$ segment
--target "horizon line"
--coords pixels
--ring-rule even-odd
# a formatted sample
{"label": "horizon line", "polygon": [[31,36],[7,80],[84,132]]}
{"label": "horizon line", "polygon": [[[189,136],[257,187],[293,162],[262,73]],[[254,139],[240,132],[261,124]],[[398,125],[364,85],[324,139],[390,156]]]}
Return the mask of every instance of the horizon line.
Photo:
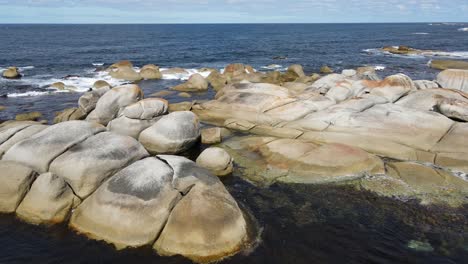
{"label": "horizon line", "polygon": [[75,23],[58,23],[50,22],[52,23],[44,22],[39,23],[33,22],[26,22],[16,23],[0,22],[0,25],[256,25],[271,24],[294,25],[321,24],[429,24],[433,23],[448,24],[468,24],[468,22],[464,22],[430,21],[422,21],[420,22],[286,22],[257,22],[253,23],[237,22],[206,22],[186,23],[172,22],[150,23],[131,23],[133,22],[125,23],[99,23],[101,22],[93,23],[83,23],[79,22]]}

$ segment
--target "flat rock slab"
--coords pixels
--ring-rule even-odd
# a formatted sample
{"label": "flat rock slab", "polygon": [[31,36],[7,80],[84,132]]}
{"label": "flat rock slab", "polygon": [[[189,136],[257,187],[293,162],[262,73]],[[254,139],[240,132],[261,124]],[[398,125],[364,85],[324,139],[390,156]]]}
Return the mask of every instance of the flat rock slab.
{"label": "flat rock slab", "polygon": [[[174,205],[180,198],[180,193],[171,186],[173,172],[172,168],[157,158],[147,158],[136,162],[119,172],[107,181],[77,208],[73,215],[70,223],[73,228],[96,239],[102,239],[115,245],[119,248],[128,246],[135,247],[150,244],[155,240],[163,227]],[[184,221],[186,225],[190,223]]]}
{"label": "flat rock slab", "polygon": [[63,179],[51,173],[46,173],[39,176],[33,184],[24,199],[19,206],[16,212],[21,219],[34,224],[54,224],[64,222],[70,214],[72,207],[80,202],[80,201],[74,194],[72,190]]}
{"label": "flat rock slab", "polygon": [[96,134],[105,130],[105,128],[99,124],[82,121],[70,121],[54,125],[47,128],[27,139],[16,144],[7,151],[3,157],[3,160],[17,161],[32,168],[39,173],[44,173],[48,171],[50,163],[57,157],[76,144],[95,134]]}
{"label": "flat rock slab", "polygon": [[0,182],[3,184],[0,184],[0,213],[11,213],[15,211],[22,200],[28,191],[32,183],[36,177],[36,173],[31,169],[19,163],[11,161],[0,161]]}
{"label": "flat rock slab", "polygon": [[110,176],[122,169],[132,162],[139,160],[149,155],[142,145],[132,137],[124,136],[109,132],[104,132],[90,137],[84,141],[72,147],[53,161],[50,166],[50,171],[63,178],[72,188],[77,195],[82,198],[86,197],[91,193],[98,188],[100,184]]}
{"label": "flat rock slab", "polygon": [[384,174],[383,162],[377,157],[358,148],[342,144],[326,144],[320,145],[299,140],[255,137],[244,137],[242,138],[234,138],[225,144],[227,150],[233,156],[236,163],[243,167],[246,175],[251,180],[269,183],[277,181],[286,182],[316,184],[332,182],[348,181],[360,178],[368,174]]}

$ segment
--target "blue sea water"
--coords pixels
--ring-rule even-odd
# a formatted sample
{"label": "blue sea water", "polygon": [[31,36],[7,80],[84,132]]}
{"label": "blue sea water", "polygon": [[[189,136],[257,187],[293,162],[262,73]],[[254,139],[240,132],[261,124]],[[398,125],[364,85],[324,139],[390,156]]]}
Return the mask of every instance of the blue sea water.
{"label": "blue sea water", "polygon": [[[228,64],[238,62],[249,64],[260,70],[275,63],[279,70],[296,63],[303,65],[307,73],[317,72],[322,65],[328,65],[337,71],[360,66],[375,66],[382,77],[399,72],[407,74],[414,79],[434,79],[438,72],[427,67],[428,61],[435,58],[468,59],[468,32],[458,31],[467,24],[280,24],[228,25],[0,25],[0,69],[14,65],[20,67],[24,76],[21,80],[0,79],[0,106],[6,106],[6,110],[0,112],[0,120],[10,119],[20,112],[40,111],[50,120],[56,111],[75,106],[81,93],[59,93],[47,88],[54,82],[63,81],[84,91],[96,80],[107,77],[94,70],[102,64],[107,65],[120,60],[131,60],[137,68],[150,63],[166,68],[175,67],[194,69],[205,67],[222,68]],[[222,181],[240,204],[258,220],[259,240],[256,247],[224,261],[230,263],[465,263],[468,258],[468,208],[452,209],[436,207],[430,208],[418,205],[416,201],[402,202],[340,187],[275,184],[268,188],[253,186],[235,175]],[[118,251],[103,242],[93,241],[70,230],[64,225],[52,227],[39,227],[26,224],[10,215],[0,215],[0,263],[191,263],[182,257],[159,257],[149,248]],[[404,45],[422,49],[445,51],[433,56],[398,56],[377,52],[378,47]],[[181,78],[167,78],[163,80],[144,81],[139,84],[147,95],[182,82]],[[410,248],[411,240],[431,244],[433,251],[420,251]],[[194,98],[209,99],[214,93],[195,94]],[[182,100],[174,95],[169,101]],[[273,59],[279,56],[286,56],[284,60]],[[69,75],[79,76],[62,80]]]}
{"label": "blue sea water", "polygon": [[[47,94],[49,85],[71,75],[81,76],[64,81],[67,85],[72,85],[83,91],[89,88],[94,81],[104,77],[95,72],[96,66],[102,64],[108,65],[121,60],[131,60],[136,67],[151,63],[164,67],[179,67],[190,69],[205,67],[222,68],[230,63],[239,62],[249,64],[260,70],[269,65],[275,64],[281,69],[296,63],[302,64],[307,73],[317,72],[322,65],[328,65],[337,71],[366,65],[380,67],[379,75],[384,76],[400,72],[407,74],[414,79],[434,79],[438,72],[427,67],[427,63],[436,57],[459,59],[468,59],[468,32],[458,31],[467,24],[233,24],[215,25],[203,24],[201,25],[0,25],[0,70],[12,65],[20,67],[25,76],[20,80],[0,80],[0,106],[6,106],[8,110],[0,112],[0,120],[10,119],[20,112],[41,111],[50,119],[54,112],[74,104],[79,95],[75,94]],[[385,54],[377,51],[381,46],[405,45],[421,49],[438,50],[446,52],[437,56],[414,56],[408,57]],[[169,87],[175,84],[178,80],[161,80],[142,83],[144,90],[149,93]],[[286,60],[274,60],[279,56],[286,56]]]}

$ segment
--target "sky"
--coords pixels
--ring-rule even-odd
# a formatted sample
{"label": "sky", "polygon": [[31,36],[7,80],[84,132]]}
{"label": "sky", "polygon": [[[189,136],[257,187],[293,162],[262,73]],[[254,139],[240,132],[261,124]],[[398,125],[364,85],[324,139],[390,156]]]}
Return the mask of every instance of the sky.
{"label": "sky", "polygon": [[468,22],[468,0],[317,0],[171,0],[0,0],[0,23],[351,23],[374,22]]}

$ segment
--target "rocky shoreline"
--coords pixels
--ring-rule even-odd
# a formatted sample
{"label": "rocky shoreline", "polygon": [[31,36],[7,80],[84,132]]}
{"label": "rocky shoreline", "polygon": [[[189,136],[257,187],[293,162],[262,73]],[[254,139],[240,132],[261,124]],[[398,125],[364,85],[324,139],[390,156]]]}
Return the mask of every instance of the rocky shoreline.
{"label": "rocky shoreline", "polygon": [[[228,65],[223,71],[204,69],[209,75],[194,74],[185,83],[175,86],[171,90],[188,93],[214,89],[217,93],[213,100],[171,104],[163,98],[164,91],[147,99],[137,84],[139,80],[162,78],[157,65],[146,65],[138,73],[130,62],[124,61],[112,65],[106,69],[112,77],[133,83],[115,87],[101,81],[79,99],[78,106],[59,113],[51,126],[32,121],[8,121],[0,124],[0,178],[3,183],[0,187],[0,213],[15,213],[19,218],[34,224],[51,224],[69,222],[70,227],[91,238],[108,242],[120,248],[150,245],[161,255],[182,255],[196,262],[211,262],[233,255],[249,245],[249,220],[219,178],[237,170],[249,181],[262,186],[278,182],[305,184],[347,184],[388,197],[417,199],[423,204],[440,204],[456,207],[468,204],[468,183],[465,175],[468,171],[468,144],[465,139],[468,132],[468,70],[446,69],[434,80],[413,80],[402,73],[382,79],[369,67],[345,70],[341,73],[332,73],[332,69],[323,66],[322,74],[305,74],[300,65],[291,65],[285,73],[274,71],[263,73],[243,64]],[[206,150],[193,162],[180,155],[199,141],[217,146]],[[217,127],[202,130],[200,121]],[[182,69],[168,69],[175,72]]]}

